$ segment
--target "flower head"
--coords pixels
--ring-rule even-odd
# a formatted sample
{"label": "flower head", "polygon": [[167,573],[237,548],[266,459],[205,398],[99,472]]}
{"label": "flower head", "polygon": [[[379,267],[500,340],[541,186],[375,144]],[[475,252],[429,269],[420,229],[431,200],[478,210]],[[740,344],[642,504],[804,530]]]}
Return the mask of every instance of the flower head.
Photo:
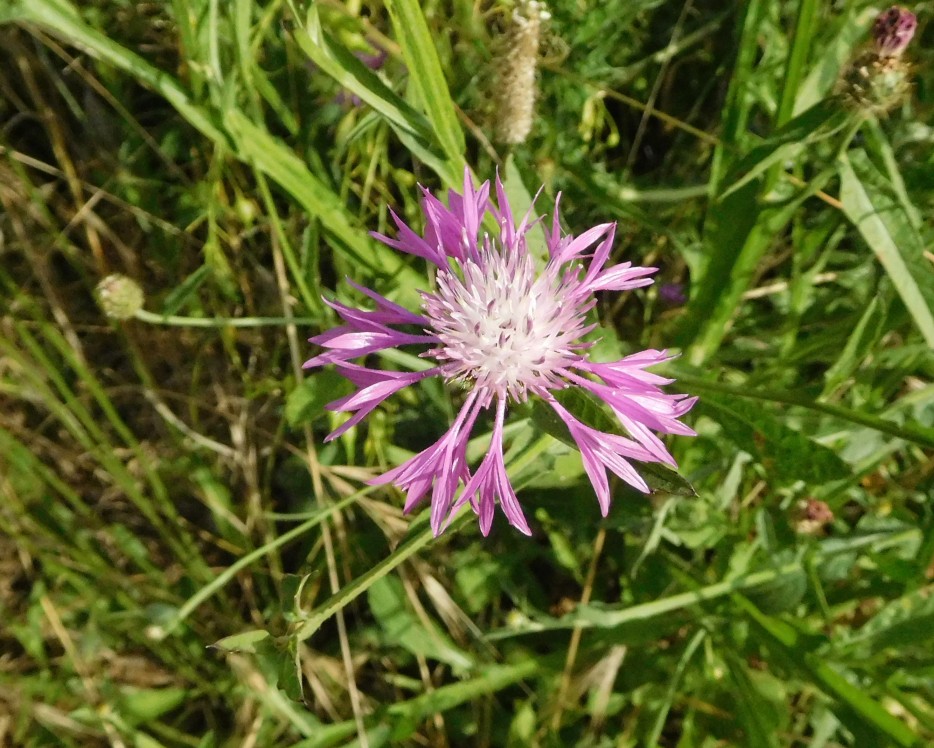
{"label": "flower head", "polygon": [[[525,238],[537,222],[528,214],[517,223],[498,177],[495,183],[496,201],[491,200],[489,181],[476,190],[466,170],[462,195],[450,191],[447,207],[425,189],[423,205],[427,225],[421,237],[392,213],[399,233],[396,239],[373,234],[387,245],[426,260],[433,267],[435,290],[422,292],[421,313],[414,313],[365,288],[352,284],[376,304],[373,310],[359,310],[334,301],[327,302],[345,322],[341,326],[310,339],[326,350],[305,363],[306,368],[332,364],[358,389],[328,407],[354,414],[327,438],[333,439],[358,423],[391,394],[432,375],[460,385],[468,392],[452,426],[436,443],[373,481],[377,484],[393,483],[407,492],[406,512],[431,491],[431,524],[436,535],[442,532],[452,514],[469,501],[479,516],[482,533],[489,533],[496,503],[517,530],[531,533],[507,474],[503,456],[504,424],[508,405],[536,396],[552,407],[577,444],[604,516],[609,512],[610,498],[607,469],[643,493],[650,489],[629,461],[661,462],[674,466],[674,460],[655,433],[691,435],[695,432],[677,420],[691,408],[696,398],[662,393],[660,386],[671,382],[645,370],[670,358],[664,351],[647,350],[607,364],[590,361],[585,336],[596,327],[586,319],[595,304],[595,291],[624,291],[649,285],[655,269],[622,264],[607,267],[616,225],[604,223],[575,236],[561,234],[557,203],[550,231],[546,231],[548,261],[539,273]],[[582,422],[558,402],[553,392],[572,386],[584,388],[609,406],[629,436],[601,432]],[[350,360],[400,345],[428,346],[421,354],[436,365],[417,373],[367,369]],[[488,408],[493,410],[493,431],[488,451],[475,471],[467,466],[466,446],[479,414]],[[491,215],[500,228],[497,237],[480,232],[484,217]],[[416,326],[421,332],[398,330],[398,326]]]}
{"label": "flower head", "polygon": [[108,317],[119,320],[131,319],[144,306],[144,294],[139,285],[133,279],[121,274],[110,274],[100,281],[95,289],[99,305]]}
{"label": "flower head", "polygon": [[845,71],[840,89],[845,100],[853,109],[874,116],[881,116],[895,108],[908,98],[911,90],[911,66],[904,54],[914,35],[917,25],[916,15],[900,6],[892,6],[877,16],[872,27],[872,48],[859,55]]}

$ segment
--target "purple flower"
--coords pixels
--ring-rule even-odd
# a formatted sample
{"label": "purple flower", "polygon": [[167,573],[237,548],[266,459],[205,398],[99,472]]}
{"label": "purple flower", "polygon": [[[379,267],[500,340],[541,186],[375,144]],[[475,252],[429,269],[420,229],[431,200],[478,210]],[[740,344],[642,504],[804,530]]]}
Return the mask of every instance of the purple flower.
{"label": "purple flower", "polygon": [[893,6],[878,15],[873,26],[873,39],[877,53],[882,57],[900,57],[911,41],[917,26],[916,16],[912,12],[898,6]]}
{"label": "purple flower", "polygon": [[[466,390],[466,397],[450,429],[433,445],[371,482],[375,484],[392,483],[407,492],[406,512],[431,490],[431,526],[440,535],[455,512],[468,501],[477,514],[484,536],[489,532],[497,502],[510,523],[526,535],[531,533],[504,466],[503,429],[508,405],[536,396],[552,407],[578,446],[604,516],[611,505],[607,469],[638,490],[648,493],[650,488],[629,461],[676,463],[655,433],[691,435],[695,432],[677,420],[691,408],[697,398],[662,393],[660,386],[672,382],[645,370],[672,357],[664,351],[646,350],[609,363],[590,362],[584,336],[597,326],[587,322],[597,291],[624,291],[649,285],[656,268],[634,267],[629,262],[607,267],[616,224],[601,224],[576,237],[560,233],[557,202],[550,231],[546,231],[548,262],[539,273],[526,244],[526,235],[538,221],[527,214],[517,224],[499,179],[495,182],[496,204],[489,198],[489,181],[476,190],[466,169],[462,194],[450,191],[448,207],[424,189],[423,209],[427,225],[421,237],[392,213],[399,238],[373,235],[392,248],[423,258],[433,267],[435,291],[423,291],[421,313],[413,313],[366,288],[350,283],[374,302],[375,310],[361,310],[328,300],[345,324],[310,339],[326,350],[305,363],[306,368],[333,364],[358,390],[328,405],[330,409],[354,414],[327,438],[334,439],[362,420],[390,395],[427,377],[440,376]],[[601,432],[583,423],[559,403],[552,392],[572,386],[582,387],[607,404],[629,436]],[[402,344],[429,346],[421,355],[437,364],[423,372],[373,371],[350,360]],[[488,408],[494,410],[492,435],[487,453],[475,471],[467,467],[466,446],[479,414]],[[500,226],[497,238],[480,231],[487,214]],[[420,332],[397,330],[394,325],[415,326]]]}
{"label": "purple flower", "polygon": [[687,297],[684,284],[680,283],[663,283],[658,288],[658,294],[661,301],[665,304],[672,307],[681,306],[687,302]]}

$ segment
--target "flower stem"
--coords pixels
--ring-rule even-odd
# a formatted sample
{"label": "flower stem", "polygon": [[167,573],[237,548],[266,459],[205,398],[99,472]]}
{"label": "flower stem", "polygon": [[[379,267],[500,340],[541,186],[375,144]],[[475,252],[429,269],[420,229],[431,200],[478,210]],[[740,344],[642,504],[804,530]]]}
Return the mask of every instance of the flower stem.
{"label": "flower stem", "polygon": [[312,318],[258,317],[234,318],[211,318],[185,317],[173,315],[162,315],[140,309],[133,316],[138,320],[146,323],[180,327],[203,328],[221,328],[225,327],[244,328],[252,328],[270,326],[284,326],[288,324],[311,325],[319,325],[321,320]]}

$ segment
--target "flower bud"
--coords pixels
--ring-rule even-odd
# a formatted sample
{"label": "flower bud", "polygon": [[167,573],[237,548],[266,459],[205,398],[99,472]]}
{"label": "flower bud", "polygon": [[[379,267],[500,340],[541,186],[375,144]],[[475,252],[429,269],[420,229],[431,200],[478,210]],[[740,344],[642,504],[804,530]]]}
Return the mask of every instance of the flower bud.
{"label": "flower bud", "polygon": [[893,6],[881,13],[875,20],[872,33],[876,52],[879,57],[900,57],[914,36],[917,25],[917,18],[912,12],[898,6]]}
{"label": "flower bud", "polygon": [[887,113],[907,98],[911,89],[911,66],[902,56],[912,39],[917,25],[917,19],[913,13],[898,6],[893,6],[878,15],[872,27],[872,49],[863,53],[849,66],[844,75],[841,88],[846,101],[854,110],[877,116]]}
{"label": "flower bud", "polygon": [[142,309],[144,302],[144,294],[139,285],[133,279],[121,274],[111,274],[103,279],[96,287],[96,296],[99,305],[106,315],[113,319],[124,320],[134,317],[137,312]]}

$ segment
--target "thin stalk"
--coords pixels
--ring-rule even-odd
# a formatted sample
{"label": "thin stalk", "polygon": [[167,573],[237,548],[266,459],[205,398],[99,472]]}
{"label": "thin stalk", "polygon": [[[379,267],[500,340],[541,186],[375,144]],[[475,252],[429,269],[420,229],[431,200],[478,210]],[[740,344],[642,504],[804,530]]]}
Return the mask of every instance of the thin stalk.
{"label": "thin stalk", "polygon": [[231,327],[235,328],[284,327],[290,324],[316,326],[320,324],[320,319],[314,318],[262,317],[232,318],[210,318],[188,317],[173,315],[162,315],[144,310],[139,310],[133,315],[136,320],[152,324],[181,327],[212,329]]}

